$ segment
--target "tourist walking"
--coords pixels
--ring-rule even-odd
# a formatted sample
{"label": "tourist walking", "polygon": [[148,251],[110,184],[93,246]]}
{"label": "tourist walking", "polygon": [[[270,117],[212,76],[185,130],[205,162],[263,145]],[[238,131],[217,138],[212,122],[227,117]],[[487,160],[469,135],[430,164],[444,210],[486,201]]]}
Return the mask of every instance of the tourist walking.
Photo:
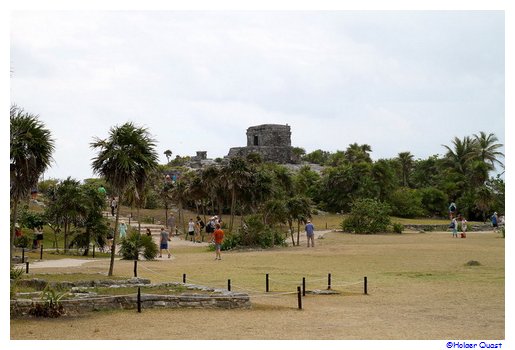
{"label": "tourist walking", "polygon": [[192,218],[191,217],[188,223],[188,236],[192,242],[194,242],[195,228],[195,223],[194,223]]}
{"label": "tourist walking", "polygon": [[311,243],[311,247],[313,247],[315,246],[314,239],[314,226],[309,219],[305,227],[305,231],[307,236],[307,247],[310,247],[310,243]]}
{"label": "tourist walking", "polygon": [[453,217],[450,224],[449,228],[451,228],[452,232],[452,237],[458,237],[457,232],[457,222],[456,218]]}
{"label": "tourist walking", "polygon": [[201,240],[203,243],[204,239],[204,232],[205,224],[200,217],[201,216],[197,216],[196,219],[197,219],[197,223],[199,226],[199,231],[201,236]]}
{"label": "tourist walking", "polygon": [[150,228],[147,227],[146,230],[146,235],[150,237],[151,236],[151,232]]}
{"label": "tourist walking", "polygon": [[464,216],[461,216],[461,229],[462,233],[461,234],[461,238],[466,238],[467,225],[467,221]]}
{"label": "tourist walking", "polygon": [[116,198],[113,196],[110,203],[111,213],[114,218],[115,214],[115,210],[117,207],[117,203],[118,205]]}
{"label": "tourist walking", "polygon": [[493,226],[495,232],[497,230],[498,226],[498,221],[497,212],[493,212],[495,213],[491,216],[492,227]]}
{"label": "tourist walking", "polygon": [[124,221],[122,221],[119,226],[119,237],[122,239],[126,237],[127,229],[127,227]]}
{"label": "tourist walking", "polygon": [[212,239],[214,240],[216,253],[215,254],[215,260],[221,260],[221,248],[223,241],[224,237],[224,233],[222,229],[221,228],[220,224],[216,224]]}
{"label": "tourist walking", "polygon": [[452,203],[449,206],[449,218],[451,219],[455,217],[455,215],[457,207],[455,203],[454,202],[450,202]]}
{"label": "tourist walking", "polygon": [[171,241],[170,237],[169,232],[165,230],[165,226],[161,228],[160,237],[160,254],[159,256],[161,259],[163,250],[166,250],[169,259],[171,256],[169,249],[169,241]]}

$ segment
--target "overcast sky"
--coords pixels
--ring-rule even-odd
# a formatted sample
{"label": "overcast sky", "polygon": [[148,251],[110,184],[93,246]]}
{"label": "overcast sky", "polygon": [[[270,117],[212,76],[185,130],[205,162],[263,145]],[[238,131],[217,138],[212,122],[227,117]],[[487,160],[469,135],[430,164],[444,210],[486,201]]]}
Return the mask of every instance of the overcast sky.
{"label": "overcast sky", "polygon": [[11,17],[10,51],[11,76],[10,86],[11,102],[38,116],[51,130],[56,143],[53,166],[45,173],[45,178],[92,178],[91,160],[96,154],[89,146],[95,137],[106,138],[110,128],[130,121],[147,128],[156,140],[160,161],[165,162],[164,150],[171,149],[174,155],[191,156],[197,151],[207,151],[209,158],[226,156],[230,147],[246,146],[246,128],[266,123],[290,124],[292,133],[292,144],[309,152],[319,149],[329,151],[344,150],[353,142],[371,145],[373,159],[396,157],[399,152],[410,151],[417,159],[444,153],[443,144],[450,145],[454,137],[471,136],[482,131],[493,133],[504,143],[505,135],[505,50],[504,11],[469,11],[353,12],[349,11],[223,12],[132,11],[98,12],[14,11]]}

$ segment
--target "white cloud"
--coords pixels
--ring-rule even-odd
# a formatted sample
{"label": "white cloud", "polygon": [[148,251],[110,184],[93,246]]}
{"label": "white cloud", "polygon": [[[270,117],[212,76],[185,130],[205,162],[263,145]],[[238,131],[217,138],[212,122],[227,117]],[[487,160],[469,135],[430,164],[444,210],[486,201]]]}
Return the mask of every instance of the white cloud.
{"label": "white cloud", "polygon": [[11,58],[14,72],[11,79],[12,101],[37,114],[49,125],[59,142],[55,157],[60,167],[48,171],[58,177],[72,175],[79,178],[87,176],[92,153],[88,146],[94,136],[105,137],[110,127],[130,121],[147,127],[157,140],[160,153],[169,148],[176,154],[193,155],[198,150],[205,150],[213,157],[226,155],[230,147],[246,145],[245,131],[249,126],[265,123],[291,124],[293,144],[311,151],[318,148],[334,151],[355,142],[371,144],[374,157],[393,157],[399,152],[409,150],[418,158],[441,152],[441,143],[448,143],[455,136],[470,135],[481,130],[494,133],[504,142],[504,19],[500,12],[429,12],[425,13],[373,12],[57,12],[42,12],[14,12],[12,17]]}

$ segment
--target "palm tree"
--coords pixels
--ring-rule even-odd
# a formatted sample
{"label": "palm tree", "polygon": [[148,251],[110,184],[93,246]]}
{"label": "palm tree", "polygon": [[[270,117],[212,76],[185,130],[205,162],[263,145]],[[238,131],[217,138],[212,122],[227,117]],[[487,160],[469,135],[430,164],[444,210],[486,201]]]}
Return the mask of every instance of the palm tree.
{"label": "palm tree", "polygon": [[164,152],[164,153],[167,159],[167,163],[171,162],[169,160],[172,154],[172,151],[168,149]]}
{"label": "palm tree", "polygon": [[[96,138],[95,142],[91,143],[91,147],[98,150],[98,154],[92,161],[92,168],[94,172],[102,176],[111,187],[119,199],[118,202],[122,202],[121,198],[126,188],[131,184],[135,185],[140,184],[151,172],[157,168],[157,164],[158,156],[155,150],[155,142],[149,134],[146,128],[136,127],[133,123],[129,122],[119,126],[111,127],[108,139],[102,139]],[[110,266],[108,276],[113,275],[116,240],[119,218],[120,205],[118,205],[116,211],[113,243],[112,244]]]}
{"label": "palm tree", "polygon": [[297,246],[299,246],[300,238],[300,221],[306,221],[311,215],[311,205],[310,200],[306,197],[298,196],[297,196],[286,199],[286,208],[289,226],[293,244],[294,246],[295,244],[293,232],[293,220],[297,220]]}
{"label": "palm tree", "polygon": [[453,148],[443,145],[447,150],[445,157],[446,164],[452,168],[457,172],[462,175],[466,175],[467,168],[470,162],[475,156],[475,145],[474,140],[467,136],[462,140],[457,137],[454,138],[452,142],[453,144]]}
{"label": "palm tree", "polygon": [[500,161],[498,159],[498,157],[504,157],[504,154],[497,149],[503,148],[503,144],[497,143],[498,139],[493,133],[487,134],[481,130],[480,135],[474,134],[474,140],[476,144],[477,150],[477,155],[480,160],[489,165],[494,170],[496,163],[502,167],[505,165]]}
{"label": "palm tree", "polygon": [[230,209],[231,215],[229,227],[229,231],[232,231],[234,221],[236,201],[237,201],[237,193],[242,189],[249,183],[252,174],[250,170],[247,162],[243,158],[235,157],[231,158],[228,164],[222,167],[221,172],[221,182],[230,190],[231,194],[231,207]]}
{"label": "palm tree", "polygon": [[369,154],[372,150],[370,145],[366,144],[361,145],[354,143],[349,145],[345,152],[345,157],[349,163],[366,162],[371,163],[372,161]]}
{"label": "palm tree", "polygon": [[10,189],[11,211],[11,233],[10,256],[12,259],[13,253],[13,247],[15,235],[15,224],[17,220],[18,210],[18,204],[21,199],[29,195],[31,188],[35,187],[41,174],[45,171],[52,161],[51,155],[54,150],[54,141],[51,137],[51,133],[39,119],[34,115],[25,112],[20,108],[13,104],[10,109]]}
{"label": "palm tree", "polygon": [[399,161],[401,168],[402,179],[402,183],[404,187],[408,187],[408,181],[409,175],[413,167],[413,156],[409,151],[407,152],[400,152],[398,155],[397,160]]}

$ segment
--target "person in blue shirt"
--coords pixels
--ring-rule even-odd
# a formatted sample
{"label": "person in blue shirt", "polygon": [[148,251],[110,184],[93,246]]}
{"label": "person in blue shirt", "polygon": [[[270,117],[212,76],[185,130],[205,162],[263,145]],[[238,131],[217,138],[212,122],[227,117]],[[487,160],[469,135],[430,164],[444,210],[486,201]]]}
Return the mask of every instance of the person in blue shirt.
{"label": "person in blue shirt", "polygon": [[498,227],[498,219],[497,214],[495,211],[494,213],[491,217],[492,225],[494,228],[495,231]]}
{"label": "person in blue shirt", "polygon": [[305,228],[306,233],[307,237],[307,247],[310,247],[310,241],[311,243],[311,247],[313,247],[315,246],[314,241],[314,227],[310,220],[308,220],[306,225]]}

